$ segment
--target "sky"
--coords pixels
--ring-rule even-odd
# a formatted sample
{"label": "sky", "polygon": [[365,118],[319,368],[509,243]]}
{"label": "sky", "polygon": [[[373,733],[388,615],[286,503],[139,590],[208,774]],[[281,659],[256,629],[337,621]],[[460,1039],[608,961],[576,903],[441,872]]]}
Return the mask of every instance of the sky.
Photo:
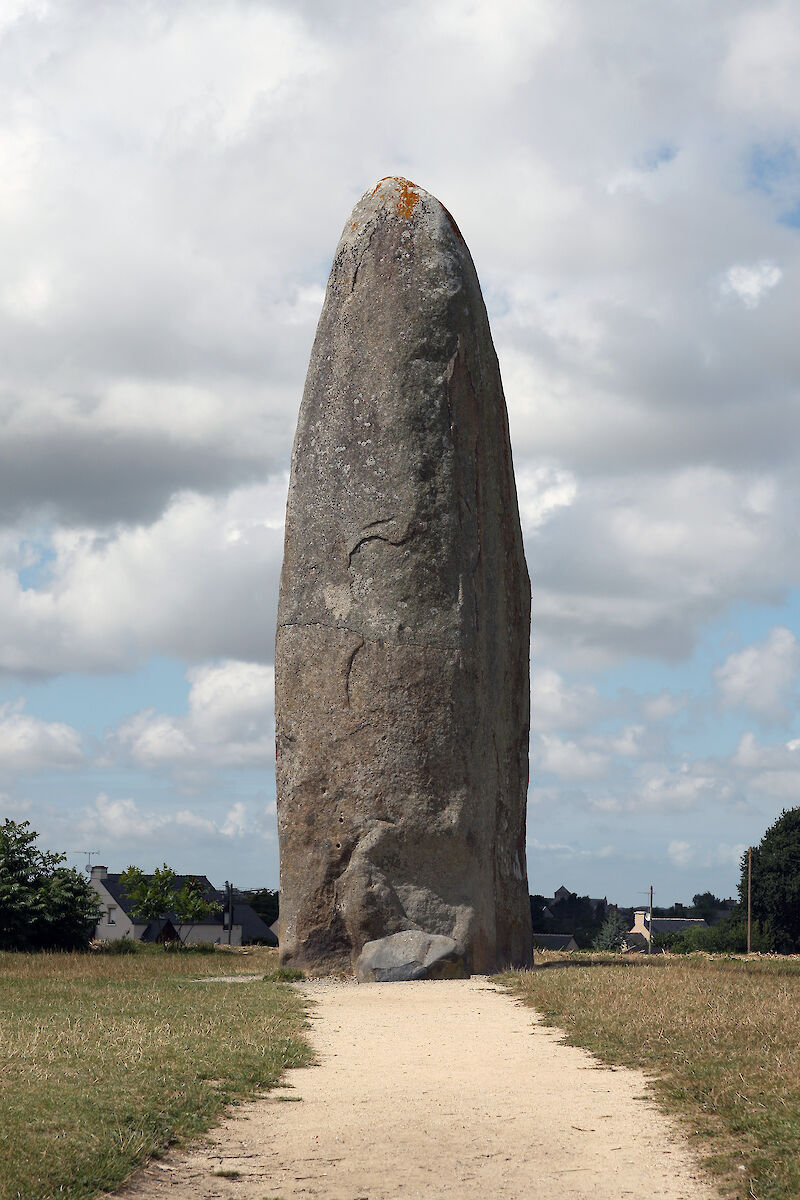
{"label": "sky", "polygon": [[797,512],[800,483],[800,9],[779,0],[678,0],[666,6],[617,0],[168,0],[4,0],[0,10],[0,777],[0,816],[29,821],[45,847],[116,869],[162,864],[244,886],[277,887],[273,694],[274,629],[290,450],[309,355],[334,249],[353,204],[384,175],[401,174],[435,194],[455,216],[476,261],[503,375],[533,598],[531,783],[528,813],[529,890],[549,895],[558,887],[638,905],[652,883],[657,904],[735,891],[740,854],[800,795],[800,561]]}

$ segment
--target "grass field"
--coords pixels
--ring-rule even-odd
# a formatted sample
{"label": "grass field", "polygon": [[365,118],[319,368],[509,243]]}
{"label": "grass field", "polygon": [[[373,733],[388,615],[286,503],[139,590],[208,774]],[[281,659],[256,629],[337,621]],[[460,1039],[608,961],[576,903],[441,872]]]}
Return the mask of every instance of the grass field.
{"label": "grass field", "polygon": [[79,1200],[121,1183],[134,1167],[172,1142],[203,1131],[225,1104],[275,1083],[284,1067],[307,1064],[311,1054],[302,1034],[305,1020],[301,996],[280,982],[226,983],[194,981],[204,976],[276,973],[277,952],[255,949],[247,953],[99,955],[0,954],[0,1200]]}
{"label": "grass field", "polygon": [[691,1140],[708,1169],[717,1176],[722,1195],[749,1200],[796,1200],[800,1195],[800,961],[793,959],[740,959],[699,956],[558,955],[537,953],[537,969],[506,974],[500,980],[540,1012],[548,1024],[565,1030],[569,1043],[586,1047],[607,1063],[635,1066],[655,1075],[655,1096],[686,1123]]}

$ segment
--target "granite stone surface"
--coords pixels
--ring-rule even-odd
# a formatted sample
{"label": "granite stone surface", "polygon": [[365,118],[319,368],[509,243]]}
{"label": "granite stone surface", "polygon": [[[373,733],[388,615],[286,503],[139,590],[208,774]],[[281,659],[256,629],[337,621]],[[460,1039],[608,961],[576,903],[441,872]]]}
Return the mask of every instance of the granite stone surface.
{"label": "granite stone surface", "polygon": [[469,251],[452,217],[434,197],[404,179],[387,178],[359,201],[346,224],[335,255],[308,371],[292,456],[276,648],[277,795],[281,866],[281,961],[316,970],[353,969],[365,943],[408,929],[453,937],[473,973],[531,961],[531,934],[525,854],[525,812],[528,775],[530,588],[522,544],[504,395],[482,295]]}

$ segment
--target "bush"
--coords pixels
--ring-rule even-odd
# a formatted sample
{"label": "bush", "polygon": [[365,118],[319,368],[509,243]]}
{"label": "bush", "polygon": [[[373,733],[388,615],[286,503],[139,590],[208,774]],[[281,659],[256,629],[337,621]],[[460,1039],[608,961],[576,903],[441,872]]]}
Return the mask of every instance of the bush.
{"label": "bush", "polygon": [[[655,936],[654,941],[654,948],[662,948],[680,954],[704,951],[711,953],[747,953],[747,925],[740,913],[733,913],[730,918],[712,927],[688,929],[682,932],[665,937]],[[751,939],[752,951],[771,953],[775,948],[775,940],[773,932],[766,923],[757,920],[752,922]]]}
{"label": "bush", "polygon": [[199,942],[187,944],[176,941],[172,941],[163,943],[163,950],[167,953],[212,954],[215,952],[215,944],[207,942]]}
{"label": "bush", "polygon": [[142,943],[126,937],[124,937],[101,943],[97,948],[97,952],[106,955],[126,955],[139,953],[143,952],[145,948]]}
{"label": "bush", "polygon": [[263,976],[265,982],[281,983],[296,982],[305,979],[303,971],[295,968],[285,967],[279,967]]}

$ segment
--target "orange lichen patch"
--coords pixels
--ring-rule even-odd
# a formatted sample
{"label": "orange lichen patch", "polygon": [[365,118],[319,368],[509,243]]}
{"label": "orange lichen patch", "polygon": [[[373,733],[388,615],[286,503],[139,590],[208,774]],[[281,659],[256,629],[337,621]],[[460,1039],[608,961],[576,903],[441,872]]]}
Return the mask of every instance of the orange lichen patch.
{"label": "orange lichen patch", "polygon": [[419,191],[414,184],[409,181],[403,180],[397,180],[400,185],[400,194],[397,200],[397,210],[399,215],[406,219],[410,218],[420,198]]}
{"label": "orange lichen patch", "polygon": [[386,176],[378,182],[372,192],[373,196],[386,181],[397,185],[399,192],[396,202],[397,211],[400,216],[406,219],[411,217],[420,198],[420,190],[416,184],[402,177]]}
{"label": "orange lichen patch", "polygon": [[352,230],[355,230],[357,227],[357,222],[354,222],[351,227]]}

